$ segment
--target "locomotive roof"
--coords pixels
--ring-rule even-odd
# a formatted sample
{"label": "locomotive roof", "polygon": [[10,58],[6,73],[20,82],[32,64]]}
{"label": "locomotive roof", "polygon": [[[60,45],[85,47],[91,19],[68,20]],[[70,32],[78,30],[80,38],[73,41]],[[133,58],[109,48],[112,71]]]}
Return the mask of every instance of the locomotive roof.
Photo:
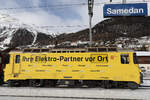
{"label": "locomotive roof", "polygon": [[66,53],[64,52],[68,53],[71,52],[69,53],[76,52],[116,52],[117,50],[117,48],[113,47],[107,47],[109,48],[103,47],[89,47],[87,48],[26,48],[22,50],[18,50],[12,51],[10,52],[22,53],[20,52],[27,53],[38,53],[45,52],[60,53]]}
{"label": "locomotive roof", "polygon": [[[22,50],[18,49],[16,49],[10,52],[11,53],[77,53],[92,52],[135,52],[133,50],[129,50],[119,49],[115,47],[88,47],[84,48],[26,48]],[[149,54],[150,56],[150,53]]]}

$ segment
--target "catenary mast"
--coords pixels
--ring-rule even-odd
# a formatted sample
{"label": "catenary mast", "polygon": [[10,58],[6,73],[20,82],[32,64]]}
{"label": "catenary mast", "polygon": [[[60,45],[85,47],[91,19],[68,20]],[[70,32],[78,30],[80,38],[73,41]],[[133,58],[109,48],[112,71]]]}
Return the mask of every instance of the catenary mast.
{"label": "catenary mast", "polygon": [[92,24],[93,10],[94,0],[88,0],[88,9],[89,13],[88,11],[89,17],[89,33],[90,47],[91,47],[93,42],[92,41]]}

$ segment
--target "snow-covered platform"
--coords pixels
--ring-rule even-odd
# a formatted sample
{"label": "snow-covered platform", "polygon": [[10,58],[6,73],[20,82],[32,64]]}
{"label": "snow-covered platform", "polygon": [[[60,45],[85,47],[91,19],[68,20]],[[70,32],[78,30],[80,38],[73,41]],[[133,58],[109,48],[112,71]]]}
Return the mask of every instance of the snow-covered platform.
{"label": "snow-covered platform", "polygon": [[[0,87],[0,97],[4,96],[21,97],[39,97],[56,98],[75,98],[92,99],[114,99],[112,100],[121,99],[140,99],[149,100],[150,98],[150,94],[149,96],[150,90],[150,88],[148,87],[140,87],[140,88],[135,90],[127,89],[111,89],[93,88],[39,88],[21,87],[14,88],[6,87]],[[150,82],[146,83],[149,84]]]}

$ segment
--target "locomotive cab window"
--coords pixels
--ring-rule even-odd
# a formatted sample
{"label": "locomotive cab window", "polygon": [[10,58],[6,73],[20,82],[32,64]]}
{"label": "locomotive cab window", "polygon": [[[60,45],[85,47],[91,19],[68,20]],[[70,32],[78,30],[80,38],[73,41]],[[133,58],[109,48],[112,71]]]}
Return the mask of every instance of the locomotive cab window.
{"label": "locomotive cab window", "polygon": [[121,63],[124,64],[129,64],[129,54],[121,54]]}
{"label": "locomotive cab window", "polygon": [[138,59],[136,55],[136,52],[135,54],[134,52],[133,57],[134,64],[138,64]]}
{"label": "locomotive cab window", "polygon": [[20,63],[20,55],[16,55],[16,58],[15,63]]}

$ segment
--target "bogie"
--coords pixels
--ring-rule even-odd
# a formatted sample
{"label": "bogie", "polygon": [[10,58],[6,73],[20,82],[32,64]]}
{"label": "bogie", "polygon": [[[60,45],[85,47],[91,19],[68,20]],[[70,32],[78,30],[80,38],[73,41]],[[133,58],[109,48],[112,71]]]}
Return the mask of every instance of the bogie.
{"label": "bogie", "polygon": [[127,88],[134,89],[138,89],[139,85],[137,83],[133,82],[128,82],[127,86],[129,87]]}

